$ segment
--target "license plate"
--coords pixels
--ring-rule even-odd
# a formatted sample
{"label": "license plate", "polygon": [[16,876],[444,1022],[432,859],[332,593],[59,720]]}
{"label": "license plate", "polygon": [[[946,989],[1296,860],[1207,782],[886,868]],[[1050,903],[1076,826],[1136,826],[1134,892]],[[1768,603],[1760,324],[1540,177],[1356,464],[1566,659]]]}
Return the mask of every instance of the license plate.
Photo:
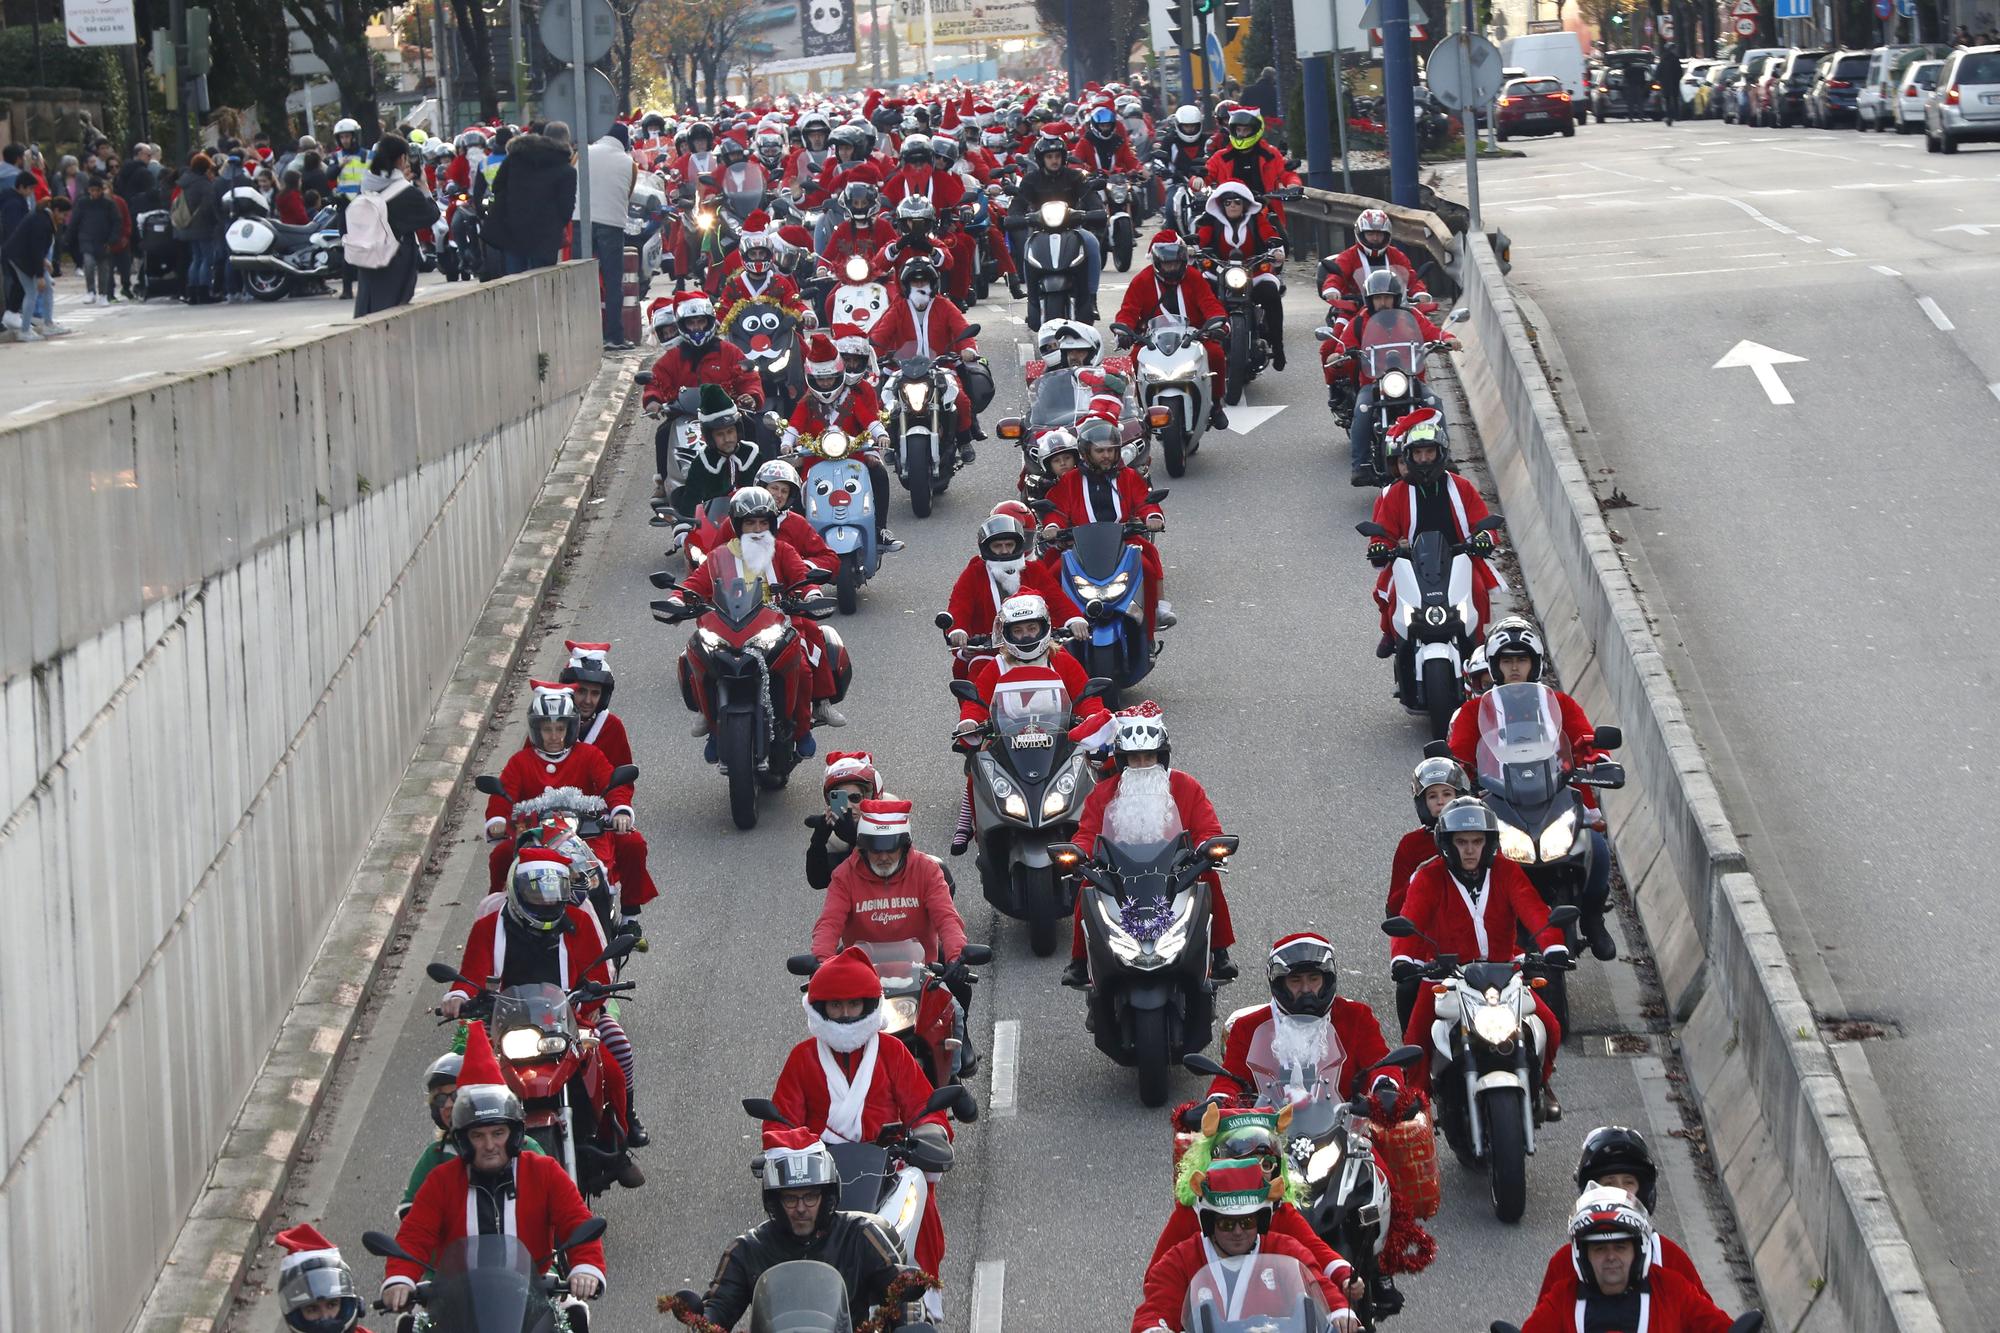
{"label": "license plate", "polygon": [[2000,104],[2000,94],[1989,93],[1982,95],[1982,101],[1986,104]]}
{"label": "license plate", "polygon": [[1042,748],[1053,748],[1055,739],[1050,735],[1043,732],[1030,731],[1019,734],[1013,739],[1012,748],[1017,749]]}

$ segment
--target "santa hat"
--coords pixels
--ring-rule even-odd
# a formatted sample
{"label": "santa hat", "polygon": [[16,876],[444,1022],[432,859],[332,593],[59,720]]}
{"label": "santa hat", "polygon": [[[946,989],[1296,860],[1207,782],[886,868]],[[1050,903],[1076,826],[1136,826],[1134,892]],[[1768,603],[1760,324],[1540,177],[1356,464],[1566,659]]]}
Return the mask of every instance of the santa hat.
{"label": "santa hat", "polygon": [[523,868],[541,864],[546,864],[560,867],[567,871],[570,867],[570,860],[559,852],[551,848],[541,847],[527,847],[519,850],[516,857],[516,865]]}
{"label": "santa hat", "polygon": [[[1425,407],[1403,415],[1392,425],[1388,433],[1391,438],[1400,440],[1412,437],[1413,432],[1422,435],[1432,435],[1443,423],[1443,415],[1438,409]],[[1432,426],[1431,431],[1419,431],[1418,427]]]}
{"label": "santa hat", "polygon": [[1155,234],[1150,243],[1153,246],[1182,243],[1182,239],[1178,233],[1169,228],[1163,228]]}
{"label": "santa hat", "polygon": [[907,836],[910,832],[911,802],[880,799],[863,801],[858,812],[857,837],[880,836]]}
{"label": "santa hat", "polygon": [[567,667],[578,670],[609,671],[608,654],[610,643],[584,643],[565,640],[565,647],[569,655]]}
{"label": "santa hat", "polygon": [[739,233],[739,249],[746,245],[750,245],[762,242],[768,244],[771,219],[766,211],[759,209],[750,213],[744,220]]}
{"label": "santa hat", "polygon": [[780,1128],[765,1129],[762,1136],[762,1144],[768,1161],[773,1158],[808,1152],[820,1146],[822,1141],[818,1133],[808,1128],[787,1126]]}
{"label": "santa hat", "polygon": [[867,953],[858,946],[850,946],[817,969],[809,982],[806,998],[810,1004],[838,1001],[880,999],[882,992],[879,976]]}
{"label": "santa hat", "polygon": [[867,752],[831,752],[826,757],[823,791],[840,784],[857,782],[865,784],[872,790],[879,791],[881,786],[880,775],[872,755]]}
{"label": "santa hat", "polygon": [[777,238],[786,245],[798,250],[811,250],[813,245],[812,235],[807,229],[797,224],[788,224],[777,231]]}
{"label": "santa hat", "polygon": [[1197,1172],[1193,1179],[1194,1190],[1201,1210],[1231,1216],[1251,1215],[1271,1207],[1286,1191],[1288,1182],[1283,1174],[1268,1177],[1261,1162],[1234,1160],[1215,1163],[1206,1172]]}
{"label": "santa hat", "polygon": [[834,325],[832,332],[832,338],[838,351],[843,354],[867,355],[872,353],[872,344],[867,335],[860,327],[849,324]]}
{"label": "santa hat", "polygon": [[1303,931],[1289,934],[1275,941],[1271,951],[1274,955],[1292,944],[1303,942],[1312,942],[1331,947],[1325,936],[1317,932]]}
{"label": "santa hat", "polygon": [[669,336],[670,328],[675,316],[675,304],[672,298],[662,297],[652,300],[647,307],[647,317],[649,325],[663,341]]}
{"label": "santa hat", "polygon": [[1163,718],[1163,711],[1155,701],[1148,699],[1118,711],[1113,715],[1121,718],[1148,719]]}
{"label": "santa hat", "polygon": [[[508,1087],[490,1042],[484,1021],[473,1021],[467,1025],[458,1082],[459,1093],[463,1095],[471,1088],[481,1086]],[[527,849],[533,852],[544,849]]]}
{"label": "santa hat", "polygon": [[300,1224],[282,1231],[274,1238],[277,1245],[287,1251],[280,1268],[281,1277],[295,1269],[323,1263],[342,1264],[339,1249],[311,1224]]}
{"label": "santa hat", "polygon": [[699,317],[713,318],[715,314],[714,305],[708,294],[700,290],[691,290],[680,293],[675,300],[675,317],[676,321]]}
{"label": "santa hat", "polygon": [[842,369],[839,350],[830,336],[816,332],[808,337],[805,348],[805,366],[808,375],[838,375]]}
{"label": "santa hat", "polygon": [[1116,423],[1120,421],[1124,405],[1121,396],[1107,393],[1097,393],[1090,398],[1085,415]]}

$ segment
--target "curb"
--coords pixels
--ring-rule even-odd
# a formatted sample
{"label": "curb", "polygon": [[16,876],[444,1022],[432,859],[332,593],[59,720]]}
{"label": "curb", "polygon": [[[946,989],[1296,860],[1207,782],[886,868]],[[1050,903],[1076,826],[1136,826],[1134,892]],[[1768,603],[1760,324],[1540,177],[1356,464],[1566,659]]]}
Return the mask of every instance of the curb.
{"label": "curb", "polygon": [[574,540],[576,512],[591,488],[632,389],[629,358],[606,358],[582,403],[414,754],[328,929],[291,1009],[134,1326],[138,1333],[208,1333],[221,1326],[286,1187],[299,1145],[308,1139],[328,1082],[362,1014],[362,999],[373,985],[426,865],[435,853],[447,800],[468,780],[472,758],[505,679],[523,654],[552,569]]}
{"label": "curb", "polygon": [[1613,542],[1516,303],[1484,238],[1467,237],[1463,268],[1475,350],[1458,357],[1460,371],[1549,648],[1587,712],[1624,724],[1629,787],[1606,796],[1612,834],[1649,939],[1717,1166],[1775,1329],[1943,1330],[1944,1325],[1839,1072],[1745,860],[1648,618]]}

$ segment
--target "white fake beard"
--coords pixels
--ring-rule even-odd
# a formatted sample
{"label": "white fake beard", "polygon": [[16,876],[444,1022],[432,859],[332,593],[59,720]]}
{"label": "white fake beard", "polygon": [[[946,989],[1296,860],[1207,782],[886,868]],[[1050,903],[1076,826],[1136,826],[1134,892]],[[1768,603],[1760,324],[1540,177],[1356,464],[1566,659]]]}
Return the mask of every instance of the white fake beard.
{"label": "white fake beard", "polygon": [[740,535],[740,544],[744,562],[749,571],[769,584],[775,584],[774,563],[777,538],[773,532],[753,532]]}
{"label": "white fake beard", "polygon": [[1005,596],[1012,596],[1019,592],[1023,572],[1025,567],[1025,559],[1018,557],[1009,561],[986,560],[985,565],[998,588]]}
{"label": "white fake beard", "polygon": [[933,294],[930,289],[923,287],[913,287],[908,294],[908,302],[914,310],[921,313],[927,310],[931,302]]}
{"label": "white fake beard", "polygon": [[1117,826],[1122,836],[1138,841],[1164,840],[1178,815],[1169,784],[1170,769],[1158,764],[1148,768],[1125,768],[1119,778],[1117,791],[1105,813],[1105,826]]}
{"label": "white fake beard", "polygon": [[[1330,1023],[1326,1017],[1275,1013],[1272,1020],[1271,1049],[1273,1057],[1289,1077],[1299,1071],[1316,1074],[1327,1051]],[[1308,1090],[1298,1082],[1288,1080],[1287,1089],[1295,1099],[1303,1098]]]}
{"label": "white fake beard", "polygon": [[802,998],[809,1034],[837,1053],[850,1054],[863,1048],[880,1033],[885,1019],[879,1002],[873,1011],[852,1022],[836,1022],[824,1016],[806,999]]}

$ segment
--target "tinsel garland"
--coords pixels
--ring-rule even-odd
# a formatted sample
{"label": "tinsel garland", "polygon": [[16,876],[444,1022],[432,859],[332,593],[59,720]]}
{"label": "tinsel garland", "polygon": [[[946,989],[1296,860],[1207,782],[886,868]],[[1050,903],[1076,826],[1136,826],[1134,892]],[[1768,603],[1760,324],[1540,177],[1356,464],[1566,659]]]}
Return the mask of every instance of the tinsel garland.
{"label": "tinsel garland", "polygon": [[[1390,1276],[1418,1273],[1428,1268],[1437,1256],[1437,1241],[1407,1209],[1396,1207],[1392,1197],[1389,1226],[1380,1260],[1381,1271]],[[1411,1085],[1402,1088],[1394,1110],[1387,1113],[1370,1097],[1370,1123],[1381,1129],[1386,1130],[1426,1109],[1428,1104],[1422,1093]]]}

